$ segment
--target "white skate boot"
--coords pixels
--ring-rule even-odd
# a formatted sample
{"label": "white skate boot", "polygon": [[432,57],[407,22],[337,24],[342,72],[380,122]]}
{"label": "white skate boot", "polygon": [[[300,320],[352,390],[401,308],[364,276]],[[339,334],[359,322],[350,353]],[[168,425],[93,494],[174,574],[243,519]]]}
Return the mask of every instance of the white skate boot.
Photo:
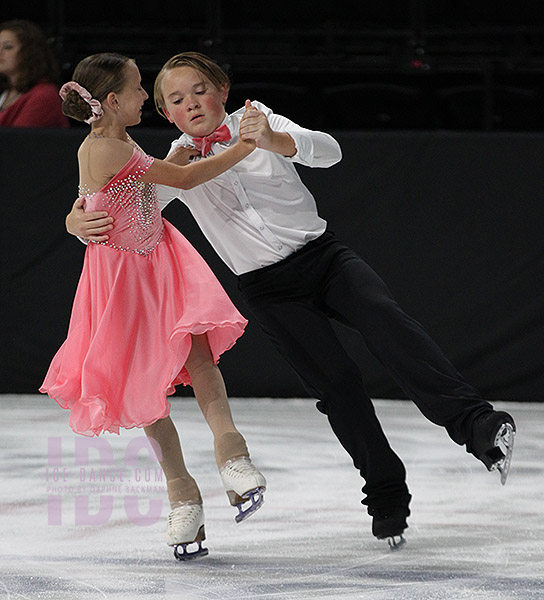
{"label": "white skate boot", "polygon": [[[234,519],[238,523],[252,515],[257,510],[261,507],[264,501],[264,493],[266,489],[266,481],[264,477],[247,456],[227,461],[224,466],[220,469],[220,475],[231,505],[237,507],[239,512]],[[244,509],[242,506],[247,501],[251,502],[250,506]]]}
{"label": "white skate boot", "polygon": [[[183,561],[202,557],[208,555],[208,549],[202,547],[202,543],[205,539],[204,514],[203,508],[201,504],[184,504],[170,511],[167,520],[166,538],[168,546],[174,546],[174,555],[177,560]],[[192,543],[197,543],[198,547],[192,551],[186,548]]]}

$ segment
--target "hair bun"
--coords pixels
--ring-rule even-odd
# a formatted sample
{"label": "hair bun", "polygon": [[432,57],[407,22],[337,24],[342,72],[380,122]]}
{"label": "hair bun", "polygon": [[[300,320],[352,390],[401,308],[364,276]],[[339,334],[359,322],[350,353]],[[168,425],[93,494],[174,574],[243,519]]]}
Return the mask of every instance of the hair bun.
{"label": "hair bun", "polygon": [[[63,100],[63,113],[64,111],[64,101],[69,95],[73,97],[74,94],[84,103],[88,105],[90,113],[87,118],[79,119],[84,121],[89,124],[101,118],[104,113],[101,104],[97,99],[93,98],[90,92],[85,88],[75,81],[69,81],[63,85],[59,92],[59,94]],[[78,109],[76,114],[80,115],[82,111]],[[77,105],[79,108],[79,103]]]}
{"label": "hair bun", "polygon": [[79,121],[85,121],[92,116],[92,111],[90,106],[74,89],[67,92],[62,104],[62,110],[63,114]]}

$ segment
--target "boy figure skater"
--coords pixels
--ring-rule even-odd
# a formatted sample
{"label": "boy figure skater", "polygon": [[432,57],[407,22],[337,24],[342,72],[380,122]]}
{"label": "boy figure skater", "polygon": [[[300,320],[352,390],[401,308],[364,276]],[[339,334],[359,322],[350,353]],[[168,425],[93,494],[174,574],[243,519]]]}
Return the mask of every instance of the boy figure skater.
{"label": "boy figure skater", "polygon": [[[326,415],[333,430],[365,481],[363,502],[372,518],[372,533],[379,539],[388,538],[393,548],[402,543],[411,498],[402,461],[390,447],[367,394],[358,368],[345,351],[329,322],[333,318],[361,332],[370,351],[386,366],[396,382],[429,420],[446,428],[450,438],[484,463],[488,470],[498,469],[504,485],[510,464],[515,426],[510,414],[495,411],[473,386],[464,380],[421,326],[400,308],[382,280],[362,259],[327,230],[327,223],[318,215],[315,200],[299,178],[293,162],[312,167],[329,167],[342,159],[338,143],[326,133],[305,129],[255,101],[228,116],[224,108],[229,89],[229,78],[211,59],[198,53],[183,53],[168,60],[155,81],[155,101],[159,112],[184,133],[171,145],[197,147],[203,160],[208,154],[218,154],[239,138],[255,140],[258,149],[224,174],[192,190],[163,189],[163,206],[176,196],[187,205],[203,232],[222,259],[238,277],[239,288],[252,315],[298,375],[310,395],[318,399],[317,408]],[[112,225],[107,213],[84,213],[78,200],[67,219],[68,232],[97,241],[105,240]],[[242,114],[249,108],[249,113],[241,124]]]}

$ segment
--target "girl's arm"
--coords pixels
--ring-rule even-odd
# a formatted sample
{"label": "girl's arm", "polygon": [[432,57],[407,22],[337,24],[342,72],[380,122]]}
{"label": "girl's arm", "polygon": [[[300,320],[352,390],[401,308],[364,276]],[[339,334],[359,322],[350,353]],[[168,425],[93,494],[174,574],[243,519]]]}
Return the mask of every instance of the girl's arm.
{"label": "girl's arm", "polygon": [[254,141],[245,141],[239,140],[235,144],[218,155],[184,166],[178,166],[167,161],[155,159],[153,163],[146,173],[141,178],[143,182],[161,184],[183,189],[190,189],[208,181],[228,170],[252,152],[255,147]]}

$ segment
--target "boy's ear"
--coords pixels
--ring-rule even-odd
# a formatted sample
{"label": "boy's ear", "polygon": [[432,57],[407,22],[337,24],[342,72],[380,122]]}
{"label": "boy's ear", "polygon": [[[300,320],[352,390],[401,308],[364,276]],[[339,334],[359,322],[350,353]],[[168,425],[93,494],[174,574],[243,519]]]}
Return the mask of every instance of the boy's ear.
{"label": "boy's ear", "polygon": [[162,110],[164,115],[170,123],[174,123],[174,122],[170,116],[166,108],[162,107]]}
{"label": "boy's ear", "polygon": [[229,90],[227,85],[226,84],[222,84],[221,87],[221,99],[223,104],[226,104],[226,102],[228,98]]}

